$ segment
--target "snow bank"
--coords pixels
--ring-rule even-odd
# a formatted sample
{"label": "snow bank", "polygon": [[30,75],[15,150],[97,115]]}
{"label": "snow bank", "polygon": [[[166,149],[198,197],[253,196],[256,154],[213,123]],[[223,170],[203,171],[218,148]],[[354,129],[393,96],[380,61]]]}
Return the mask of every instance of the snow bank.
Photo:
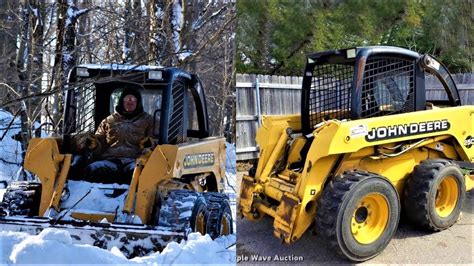
{"label": "snow bank", "polygon": [[8,232],[0,231],[0,264],[3,265],[11,262],[9,259],[12,250],[14,245],[22,241],[28,237],[32,237],[27,234],[28,233],[18,232]]}
{"label": "snow bank", "polygon": [[235,243],[235,235],[220,238],[214,241],[213,242],[209,235],[203,236],[198,233],[193,233],[188,236],[188,240],[180,243],[173,242],[169,243],[165,249],[160,253],[155,253],[149,256],[139,258],[135,258],[130,261],[141,263],[158,263],[158,265],[171,264],[235,264],[236,258],[235,245],[228,249],[225,247],[230,243]]}
{"label": "snow bank", "polygon": [[104,249],[89,245],[80,245],[72,244],[72,240],[68,231],[48,228],[44,230],[37,236],[29,236],[14,246],[9,257],[9,261],[2,261],[2,263],[30,264],[37,263],[60,264],[70,264],[85,263],[89,264],[122,263],[127,263],[128,261],[125,257],[117,255]]}
{"label": "snow bank", "polygon": [[153,264],[161,265],[166,264],[179,264],[183,263],[196,264],[235,264],[236,259],[235,250],[235,235],[219,238],[214,241],[207,235],[203,236],[197,233],[190,234],[187,241],[182,241],[181,243],[171,242],[161,253],[157,252],[147,256],[134,258],[129,260],[125,258],[118,248],[114,247],[110,251],[89,245],[85,245],[73,244],[70,234],[64,230],[48,228],[44,230],[37,236],[30,236],[24,233],[18,232],[0,232],[1,242],[1,252],[0,264],[36,264],[40,263],[57,264]]}

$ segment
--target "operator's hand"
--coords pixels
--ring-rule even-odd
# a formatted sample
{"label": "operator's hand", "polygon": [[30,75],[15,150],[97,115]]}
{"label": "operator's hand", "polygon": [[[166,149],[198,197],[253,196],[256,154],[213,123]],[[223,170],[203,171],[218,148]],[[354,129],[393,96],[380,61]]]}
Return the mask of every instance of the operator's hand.
{"label": "operator's hand", "polygon": [[154,141],[152,137],[146,137],[142,139],[141,139],[139,143],[139,146],[141,150],[145,149],[146,148],[150,148],[154,146]]}
{"label": "operator's hand", "polygon": [[95,135],[89,135],[86,139],[86,147],[91,150],[95,149],[97,146],[97,137],[96,139]]}

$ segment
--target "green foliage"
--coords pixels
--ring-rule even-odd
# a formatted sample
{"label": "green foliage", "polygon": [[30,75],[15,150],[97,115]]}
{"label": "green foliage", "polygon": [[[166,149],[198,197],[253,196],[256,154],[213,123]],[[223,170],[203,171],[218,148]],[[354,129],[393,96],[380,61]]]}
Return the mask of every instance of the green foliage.
{"label": "green foliage", "polygon": [[238,0],[237,5],[238,22],[236,32],[237,50],[235,63],[238,72],[287,75],[301,75],[305,61],[305,54],[319,51],[368,45],[389,45],[405,47],[423,53],[429,53],[437,57],[453,72],[473,72],[473,50],[472,1],[450,0],[434,0],[430,1],[412,0],[385,1],[353,0],[342,1],[320,0],[268,0],[264,1],[246,0]]}

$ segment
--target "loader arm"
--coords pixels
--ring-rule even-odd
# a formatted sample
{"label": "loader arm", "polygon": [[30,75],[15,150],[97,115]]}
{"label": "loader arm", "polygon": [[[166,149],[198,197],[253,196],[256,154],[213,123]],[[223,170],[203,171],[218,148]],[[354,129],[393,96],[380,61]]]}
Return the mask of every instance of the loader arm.
{"label": "loader arm", "polygon": [[[41,182],[42,186],[41,200],[38,213],[31,215],[44,215],[47,210],[50,206],[57,210],[59,206],[59,198],[62,192],[69,168],[71,159],[71,155],[61,154],[58,147],[58,140],[53,138],[33,138],[30,142],[26,153],[24,165],[25,169],[32,172],[37,175]],[[43,158],[40,160],[37,158]]]}

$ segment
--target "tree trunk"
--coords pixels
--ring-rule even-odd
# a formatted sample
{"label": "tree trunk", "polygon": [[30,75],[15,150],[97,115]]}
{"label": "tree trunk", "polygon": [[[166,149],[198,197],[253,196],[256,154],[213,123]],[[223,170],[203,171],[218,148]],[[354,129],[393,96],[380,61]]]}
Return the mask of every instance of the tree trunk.
{"label": "tree trunk", "polygon": [[124,63],[146,64],[147,59],[145,56],[143,48],[141,45],[142,35],[144,35],[142,32],[142,25],[145,24],[141,22],[142,18],[141,5],[141,0],[128,0],[125,2],[124,19],[125,23],[124,28],[125,33],[124,38],[123,53],[122,58]]}
{"label": "tree trunk", "polygon": [[[1,72],[0,83],[5,83],[16,89],[18,85],[18,75],[10,69],[16,69],[16,59],[17,47],[16,49],[18,31],[19,29],[16,25],[18,24],[17,15],[15,13],[18,9],[18,2],[13,0],[0,0],[0,25],[3,25],[0,28],[0,51],[0,74]],[[6,101],[11,100],[17,95],[12,95],[12,93],[6,86],[0,85],[0,98]],[[7,106],[1,108],[13,113],[17,111]]]}
{"label": "tree trunk", "polygon": [[174,8],[174,0],[159,0],[163,2],[163,7],[164,13],[161,26],[161,29],[163,33],[163,37],[157,43],[158,49],[160,52],[160,56],[163,66],[175,66],[177,60],[175,52],[176,48],[175,47],[175,43],[173,27],[172,21],[175,17],[173,13]]}
{"label": "tree trunk", "polygon": [[147,57],[149,65],[160,65],[161,60],[159,60],[158,47],[158,40],[163,37],[159,31],[159,27],[162,23],[163,13],[163,2],[156,0],[149,0],[147,8],[149,19],[148,50]]}
{"label": "tree trunk", "polygon": [[68,77],[70,71],[76,64],[77,55],[76,50],[76,23],[79,16],[77,13],[78,9],[74,3],[70,2],[67,9],[67,18],[65,22],[65,31],[63,49],[62,53],[63,57],[62,61],[63,63],[63,72],[62,83],[66,85]]}
{"label": "tree trunk", "polygon": [[182,42],[181,31],[183,26],[184,12],[184,7],[186,4],[185,0],[177,0],[173,1],[171,0],[171,5],[169,21],[170,28],[170,33],[168,33],[168,38],[171,42],[171,49],[172,53],[170,59],[170,63],[172,67],[178,65],[179,59],[179,54],[182,50],[183,46],[182,47]]}
{"label": "tree trunk", "polygon": [[[206,7],[204,6],[204,2],[197,0],[183,0],[183,18],[184,16],[183,26],[180,33],[180,40],[182,49],[180,56],[182,62],[185,58],[197,48],[196,38],[195,33],[193,29],[193,25],[199,20],[201,15],[206,12]],[[197,68],[195,59],[185,63],[185,68],[192,72],[196,72]]]}
{"label": "tree trunk", "polygon": [[124,28],[124,40],[122,58],[123,63],[126,63],[131,61],[132,54],[131,47],[132,35],[131,37],[132,32],[131,25],[131,16],[130,12],[131,8],[131,0],[126,0],[125,4],[124,15],[124,19],[125,23]]}
{"label": "tree trunk", "polygon": [[[77,54],[77,63],[93,63],[93,49],[92,34],[91,34],[93,22],[90,16],[86,16],[86,17],[80,20],[78,24],[78,30],[79,36],[76,41],[78,47],[81,47],[80,53]],[[81,3],[80,8],[90,8],[92,5],[92,0],[82,0]]]}
{"label": "tree trunk", "polygon": [[[28,52],[29,44],[28,46],[29,34],[29,18],[30,12],[26,1],[22,1],[20,5],[20,18],[21,18],[19,47],[17,53],[16,63],[19,80],[17,87],[17,91],[20,95],[22,97],[26,96],[28,92],[28,73],[26,67],[28,64]],[[21,145],[23,153],[26,152],[27,144],[31,136],[31,124],[27,112],[27,107],[25,101],[21,101],[20,104],[21,133]]]}
{"label": "tree trunk", "polygon": [[[57,13],[56,40],[54,61],[50,86],[49,90],[56,90],[62,88],[63,84],[64,69],[63,68],[63,57],[62,55],[64,42],[65,30],[65,21],[67,17],[67,0],[58,0],[57,5]],[[62,113],[62,99],[63,97],[61,89],[59,92],[55,93],[49,100],[47,105],[44,107],[47,109],[52,108],[51,117],[52,121],[47,121],[53,124],[53,126],[50,130],[58,132],[56,129],[59,125]]]}
{"label": "tree trunk", "polygon": [[[31,46],[32,50],[31,52],[32,56],[31,65],[32,69],[31,74],[31,78],[30,93],[37,94],[41,92],[42,84],[43,65],[44,35],[43,37],[44,32],[45,0],[31,0],[30,3],[31,10],[33,11],[31,18],[32,34],[32,44]],[[41,104],[40,100],[34,99],[30,101],[30,113],[33,121],[40,121],[39,115]]]}
{"label": "tree trunk", "polygon": [[135,64],[147,64],[147,58],[145,54],[144,44],[143,39],[146,35],[144,31],[144,24],[142,20],[142,16],[141,1],[139,0],[133,0],[132,5],[132,18],[131,22],[132,30],[132,35],[133,37],[131,45],[132,49],[132,62]]}
{"label": "tree trunk", "polygon": [[58,0],[57,11],[57,15],[56,38],[55,53],[52,77],[53,84],[50,87],[54,86],[58,87],[62,86],[63,68],[63,61],[62,63],[63,58],[62,54],[64,42],[65,30],[65,21],[67,17],[67,10],[68,6],[67,4],[67,0]]}

